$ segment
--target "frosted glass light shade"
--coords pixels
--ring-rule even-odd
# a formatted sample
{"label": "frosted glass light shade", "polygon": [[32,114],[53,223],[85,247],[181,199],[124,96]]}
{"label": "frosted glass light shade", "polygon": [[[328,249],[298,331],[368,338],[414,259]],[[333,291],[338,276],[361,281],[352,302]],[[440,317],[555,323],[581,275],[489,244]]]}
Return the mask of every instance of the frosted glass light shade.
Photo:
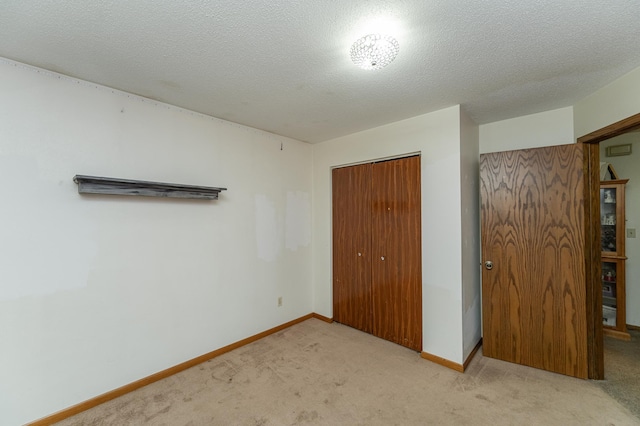
{"label": "frosted glass light shade", "polygon": [[391,36],[378,34],[369,34],[357,40],[351,47],[350,54],[352,61],[361,68],[370,70],[383,68],[392,62],[399,52],[399,42]]}

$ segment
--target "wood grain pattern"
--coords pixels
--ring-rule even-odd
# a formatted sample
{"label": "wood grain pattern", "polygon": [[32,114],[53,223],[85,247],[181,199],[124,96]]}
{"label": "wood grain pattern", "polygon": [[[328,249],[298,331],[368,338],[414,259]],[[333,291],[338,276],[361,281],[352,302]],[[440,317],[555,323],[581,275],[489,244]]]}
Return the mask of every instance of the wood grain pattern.
{"label": "wood grain pattern", "polygon": [[364,164],[355,166],[334,169],[332,173],[333,229],[333,317],[335,321],[372,334],[371,269],[371,183],[372,164]]}
{"label": "wood grain pattern", "polygon": [[587,378],[587,337],[585,271],[584,161],[582,144],[567,145],[481,155],[480,160],[482,248],[484,260],[493,260],[494,266],[492,270],[483,269],[482,277],[483,319],[483,339],[484,355],[581,378]]}
{"label": "wood grain pattern", "polygon": [[604,379],[604,354],[602,320],[602,299],[600,249],[600,213],[599,194],[600,190],[599,171],[599,144],[583,144],[584,155],[583,168],[585,190],[585,283],[586,305],[587,339],[588,378],[599,380]]}
{"label": "wood grain pattern", "polygon": [[45,417],[26,424],[25,426],[46,426],[50,425],[114,399],[150,384],[163,379],[221,355],[275,333],[311,318],[317,314],[310,313],[304,316],[226,346],[156,373],[85,401]]}
{"label": "wood grain pattern", "polygon": [[381,162],[373,164],[372,229],[375,237],[373,241],[372,272],[373,334],[380,337],[418,351],[422,350],[421,232],[420,157],[416,156]]}
{"label": "wood grain pattern", "polygon": [[333,197],[333,282],[334,320],[418,351],[422,348],[421,245],[420,156],[399,159],[335,169],[332,175]]}

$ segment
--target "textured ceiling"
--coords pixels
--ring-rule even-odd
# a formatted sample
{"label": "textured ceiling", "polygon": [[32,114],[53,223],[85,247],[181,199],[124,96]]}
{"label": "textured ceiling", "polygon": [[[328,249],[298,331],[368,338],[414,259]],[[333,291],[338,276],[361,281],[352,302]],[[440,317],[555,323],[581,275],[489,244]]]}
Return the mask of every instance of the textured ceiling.
{"label": "textured ceiling", "polygon": [[[459,104],[480,124],[570,105],[640,65],[640,1],[538,1],[398,0],[310,0],[306,1],[244,0],[188,1],[182,0],[1,0],[0,5],[0,56],[140,95],[238,123],[309,142],[317,142]],[[379,71],[364,71],[354,66],[347,55],[352,41],[372,31],[369,24],[385,19],[400,43],[400,52],[394,63]]]}

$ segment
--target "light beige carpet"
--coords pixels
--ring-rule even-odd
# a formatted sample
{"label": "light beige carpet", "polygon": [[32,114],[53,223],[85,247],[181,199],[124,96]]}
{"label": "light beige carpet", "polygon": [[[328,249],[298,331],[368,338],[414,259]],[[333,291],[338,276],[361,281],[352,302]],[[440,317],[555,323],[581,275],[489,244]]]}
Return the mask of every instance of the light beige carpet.
{"label": "light beige carpet", "polygon": [[428,425],[640,425],[640,420],[594,383],[483,357],[480,352],[463,375],[420,358],[418,353],[339,324],[330,324],[311,319],[280,332],[66,420],[58,425]]}
{"label": "light beige carpet", "polygon": [[640,331],[636,330],[629,330],[631,337],[631,341],[626,341],[620,340],[607,336],[604,337],[605,360],[605,380],[594,382],[608,394],[628,408],[635,415],[640,417]]}

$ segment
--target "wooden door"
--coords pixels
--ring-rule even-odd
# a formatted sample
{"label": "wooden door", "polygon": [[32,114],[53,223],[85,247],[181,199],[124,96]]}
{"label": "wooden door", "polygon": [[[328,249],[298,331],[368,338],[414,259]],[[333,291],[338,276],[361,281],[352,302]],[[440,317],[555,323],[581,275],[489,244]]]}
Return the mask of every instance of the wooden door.
{"label": "wooden door", "polygon": [[420,158],[416,156],[407,158],[335,169],[332,173],[333,225],[333,284],[334,320],[418,351],[422,349],[421,245]]}
{"label": "wooden door", "polygon": [[420,156],[405,158],[381,162],[373,164],[372,231],[374,238],[372,244],[373,253],[372,267],[373,334],[380,337],[418,351],[422,350],[421,232]]}
{"label": "wooden door", "polygon": [[334,169],[332,173],[333,223],[333,319],[338,322],[372,334],[371,285],[371,174],[372,164],[361,165]]}
{"label": "wooden door", "polygon": [[494,266],[489,270],[483,264],[482,281],[483,337],[483,353],[487,356],[581,378],[588,377],[588,350],[586,264],[591,257],[585,231],[588,227],[585,221],[585,199],[584,153],[582,144],[567,145],[481,155],[480,164],[481,190],[481,233],[483,263],[490,260]]}

